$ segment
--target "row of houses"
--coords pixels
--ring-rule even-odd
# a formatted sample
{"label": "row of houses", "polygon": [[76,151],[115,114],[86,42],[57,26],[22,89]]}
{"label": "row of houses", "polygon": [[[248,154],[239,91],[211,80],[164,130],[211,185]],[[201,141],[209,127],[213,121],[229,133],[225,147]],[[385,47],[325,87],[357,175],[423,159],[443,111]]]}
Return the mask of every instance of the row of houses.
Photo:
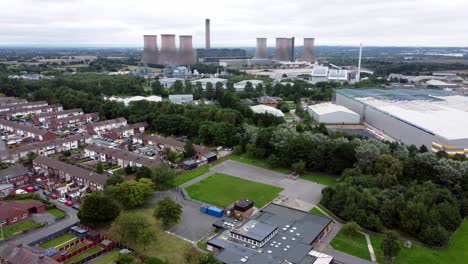
{"label": "row of houses", "polygon": [[99,190],[103,190],[107,177],[104,175],[81,168],[77,166],[73,165],[48,157],[43,156],[39,156],[33,160],[33,166],[36,171],[47,176],[51,175],[59,178],[59,180],[63,180],[67,182],[73,181],[76,185],[81,186],[86,186],[89,190],[94,191]]}
{"label": "row of houses", "polygon": [[46,127],[48,127],[59,130],[58,129],[74,127],[92,123],[98,121],[99,119],[99,113],[95,112],[96,113],[90,113],[65,117],[61,118],[51,119],[50,122],[45,124]]}
{"label": "row of houses", "polygon": [[77,109],[63,110],[64,111],[46,113],[42,113],[34,115],[33,120],[34,125],[39,126],[39,125],[43,125],[52,119],[63,118],[71,116],[83,115],[84,114],[82,109],[78,108]]}
{"label": "row of houses", "polygon": [[56,134],[43,128],[39,128],[27,125],[23,123],[20,123],[7,120],[0,120],[0,128],[4,133],[7,132],[16,134],[16,135],[38,141],[52,140],[56,138]]}
{"label": "row of houses", "polygon": [[142,123],[138,123],[127,125],[122,127],[114,128],[110,130],[107,136],[108,137],[115,140],[117,139],[121,139],[126,138],[133,136],[138,133],[145,133],[145,128],[149,125],[145,122],[140,122]]}
{"label": "row of houses", "polygon": [[31,144],[23,145],[16,148],[0,151],[0,161],[3,162],[15,163],[23,158],[27,158],[29,153],[34,153],[40,155],[48,156],[65,151],[76,149],[86,144],[91,143],[92,137],[87,134],[82,135],[74,135],[63,138],[59,138],[52,140],[44,141]]}
{"label": "row of houses", "polygon": [[19,99],[15,97],[0,97],[0,106],[11,105],[19,104],[27,102],[27,100],[23,99]]}
{"label": "row of houses", "polygon": [[116,128],[127,126],[127,120],[124,118],[115,118],[117,119],[112,119],[94,123],[88,124],[86,127],[87,132],[92,135],[101,135],[102,133],[110,130]]}
{"label": "row of houses", "polygon": [[12,102],[4,101],[2,102],[7,102],[1,106],[0,107],[0,112],[5,112],[17,109],[25,109],[34,108],[46,106],[49,104],[45,101],[41,101],[29,102],[26,101],[22,102],[15,101],[13,100]]}
{"label": "row of houses", "polygon": [[95,160],[98,160],[102,162],[123,167],[132,166],[140,167],[144,166],[149,167],[154,167],[159,165],[163,162],[159,159],[153,159],[128,151],[115,148],[93,145],[87,145],[85,148],[85,156]]}
{"label": "row of houses", "polygon": [[3,112],[0,112],[0,116],[1,116],[6,119],[10,119],[20,117],[25,117],[29,115],[34,115],[42,113],[55,112],[64,110],[62,105],[54,104],[56,105],[50,105],[37,107],[29,108],[23,108],[11,110]]}

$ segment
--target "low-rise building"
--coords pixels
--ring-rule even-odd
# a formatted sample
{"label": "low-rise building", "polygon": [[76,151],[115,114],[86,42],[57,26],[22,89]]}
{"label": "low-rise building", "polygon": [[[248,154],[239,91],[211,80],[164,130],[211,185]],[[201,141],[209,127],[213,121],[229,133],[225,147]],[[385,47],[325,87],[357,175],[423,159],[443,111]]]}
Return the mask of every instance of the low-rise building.
{"label": "low-rise building", "polygon": [[[12,99],[10,99],[2,102],[6,102],[0,108],[0,112],[5,112],[17,109],[24,109],[42,107],[46,106],[49,104],[45,101],[27,102],[21,102],[15,101]],[[7,103],[8,102],[12,101],[11,102],[13,103]]]}
{"label": "low-rise building", "polygon": [[53,176],[57,177],[68,182],[73,181],[76,185],[81,186],[86,186],[92,191],[98,190],[102,190],[106,184],[107,176],[81,168],[64,162],[47,157],[43,156],[39,156],[33,160],[33,166],[36,171],[43,173],[46,177]]}
{"label": "low-rise building", "polygon": [[115,140],[116,139],[128,138],[138,133],[144,133],[145,129],[148,125],[146,122],[140,122],[142,123],[137,123],[128,125],[123,127],[115,128],[111,129],[108,134],[107,137],[108,137]]}
{"label": "low-rise building", "polygon": [[57,119],[64,118],[71,116],[75,116],[82,115],[84,114],[82,109],[78,108],[76,109],[65,110],[61,111],[48,113],[42,113],[34,115],[33,119],[33,123],[37,126],[44,124],[53,119]]}
{"label": "low-rise building", "polygon": [[147,157],[139,155],[135,153],[128,151],[115,148],[111,148],[102,146],[93,145],[89,145],[85,147],[85,156],[89,157],[92,159],[101,161],[101,162],[120,166],[124,168],[128,166],[135,167],[133,166],[140,167],[144,166],[149,167],[153,167],[157,166],[161,164],[161,159],[151,159]]}
{"label": "low-rise building", "polygon": [[309,114],[316,122],[326,124],[360,124],[360,115],[354,112],[343,106],[331,103],[319,103],[321,104],[311,105],[307,107],[307,111]]}
{"label": "low-rise building", "polygon": [[79,126],[86,124],[89,124],[95,122],[99,120],[99,113],[95,112],[97,113],[89,113],[80,115],[70,116],[62,118],[53,119],[49,122],[44,125],[48,127],[55,129],[59,129],[72,127]]}
{"label": "low-rise building", "polygon": [[257,97],[257,102],[260,104],[272,107],[277,108],[278,102],[277,100],[270,96],[263,96],[258,98]]}
{"label": "low-rise building", "polygon": [[285,116],[283,112],[280,110],[276,108],[269,106],[261,104],[259,105],[252,106],[250,107],[254,113],[265,114],[271,114],[278,117],[283,117]]}
{"label": "low-rise building", "polygon": [[20,99],[15,97],[0,97],[0,106],[13,105],[25,103],[28,102],[24,99]]}
{"label": "low-rise building", "polygon": [[159,79],[160,84],[165,88],[169,88],[173,87],[176,81],[181,81],[184,85],[184,79],[182,78],[161,78],[163,79]]}
{"label": "low-rise building", "polygon": [[1,116],[7,119],[10,119],[18,117],[26,117],[30,115],[34,115],[42,113],[47,113],[60,111],[64,110],[62,105],[55,104],[57,105],[50,105],[37,107],[29,108],[23,108],[15,109],[3,112],[0,113],[0,117]]}
{"label": "low-rise building", "polygon": [[17,244],[12,241],[7,243],[0,248],[0,263],[13,264],[24,264],[28,263],[41,264],[60,264],[59,262],[47,256],[42,253],[38,253],[30,247],[26,245],[21,244]]}
{"label": "low-rise building", "polygon": [[20,123],[7,120],[0,120],[0,129],[4,132],[9,132],[14,133],[22,137],[26,137],[35,140],[39,141],[52,140],[56,138],[56,134],[43,128],[39,128],[30,126]]}
{"label": "low-rise building", "polygon": [[215,87],[217,83],[222,83],[224,89],[225,87],[226,89],[227,79],[219,78],[202,78],[204,79],[200,79],[194,80],[191,82],[194,87],[196,84],[196,83],[200,82],[202,86],[203,90],[206,90],[206,87],[208,83],[211,83],[213,85],[213,89]]}
{"label": "low-rise building", "polygon": [[24,166],[20,165],[19,166],[15,166],[8,168],[0,170],[0,184],[11,184],[16,188],[27,185],[30,183],[29,174],[29,172]]}
{"label": "low-rise building", "polygon": [[263,85],[264,82],[261,80],[245,80],[238,82],[234,84],[234,89],[235,87],[236,92],[240,92],[245,91],[245,88],[248,84],[249,83],[251,84],[253,89],[256,89],[259,84]]}
{"label": "low-rise building", "polygon": [[88,133],[92,135],[99,135],[103,132],[116,128],[123,127],[127,125],[127,120],[124,118],[115,118],[117,119],[112,119],[94,123],[88,124],[86,127]]}
{"label": "low-rise building", "polygon": [[175,94],[173,95],[169,95],[169,101],[172,103],[181,105],[184,104],[189,104],[193,102],[194,98],[193,99],[193,94]]}
{"label": "low-rise building", "polygon": [[0,203],[0,225],[6,226],[18,223],[29,219],[31,213],[43,213],[46,209],[44,204],[40,202],[32,200],[34,201],[16,201],[8,203]]}

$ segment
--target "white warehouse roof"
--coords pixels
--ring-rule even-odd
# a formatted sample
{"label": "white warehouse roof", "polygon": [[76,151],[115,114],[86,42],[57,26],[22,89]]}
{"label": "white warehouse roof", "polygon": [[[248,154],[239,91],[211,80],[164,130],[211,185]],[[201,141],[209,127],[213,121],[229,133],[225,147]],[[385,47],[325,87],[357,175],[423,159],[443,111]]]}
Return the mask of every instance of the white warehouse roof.
{"label": "white warehouse roof", "polygon": [[331,124],[360,124],[360,116],[356,113],[343,106],[330,103],[320,103],[322,104],[311,105],[306,108],[308,112],[316,121],[320,123]]}
{"label": "white warehouse roof", "polygon": [[317,66],[319,65],[315,66],[314,67],[311,74],[312,77],[326,77],[328,76],[329,68],[325,66]]}
{"label": "white warehouse roof", "polygon": [[278,117],[284,117],[284,115],[282,111],[273,107],[264,105],[257,105],[255,106],[251,106],[251,109],[256,113],[263,113],[270,114],[274,115]]}

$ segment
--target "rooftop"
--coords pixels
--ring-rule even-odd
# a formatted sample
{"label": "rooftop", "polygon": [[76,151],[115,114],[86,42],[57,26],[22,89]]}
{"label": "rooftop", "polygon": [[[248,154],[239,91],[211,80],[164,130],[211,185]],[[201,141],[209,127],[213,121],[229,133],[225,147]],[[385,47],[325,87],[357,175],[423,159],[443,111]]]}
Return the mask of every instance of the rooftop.
{"label": "rooftop", "polygon": [[161,160],[159,159],[151,159],[147,157],[139,155],[135,153],[115,148],[111,148],[102,146],[93,145],[89,145],[85,147],[87,148],[86,149],[93,151],[97,153],[101,153],[114,158],[133,162],[140,164],[144,166],[151,167],[157,166],[161,164]]}
{"label": "rooftop", "polygon": [[356,113],[343,106],[326,102],[328,103],[322,103],[308,106],[309,110],[310,109],[317,114],[322,115],[337,112],[344,112],[349,113],[356,114]]}
{"label": "rooftop", "polygon": [[394,117],[428,132],[449,140],[464,139],[468,138],[468,122],[462,122],[468,119],[468,97],[447,91],[432,89],[419,89],[415,90],[395,89],[388,90],[380,89],[340,89],[335,92],[354,99]]}
{"label": "rooftop", "polygon": [[278,117],[284,117],[284,113],[280,110],[270,106],[264,105],[256,105],[249,107],[256,113],[261,113],[270,114],[274,115]]}

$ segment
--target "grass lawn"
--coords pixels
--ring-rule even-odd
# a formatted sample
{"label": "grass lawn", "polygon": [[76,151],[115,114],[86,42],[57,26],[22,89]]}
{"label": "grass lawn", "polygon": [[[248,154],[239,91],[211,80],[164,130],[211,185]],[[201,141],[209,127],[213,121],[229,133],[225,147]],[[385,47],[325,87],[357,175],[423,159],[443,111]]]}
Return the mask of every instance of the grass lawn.
{"label": "grass lawn", "polygon": [[115,249],[116,250],[113,250],[109,253],[105,255],[94,261],[91,262],[94,264],[108,264],[113,263],[117,261],[119,257],[119,250]]}
{"label": "grass lawn", "polygon": [[316,208],[318,207],[313,207],[315,208],[312,208],[309,212],[312,214],[320,216],[327,216],[323,213],[318,209]]}
{"label": "grass lawn", "polygon": [[208,172],[209,170],[209,166],[205,166],[198,168],[182,174],[176,177],[174,181],[175,186],[179,186],[202,175]]}
{"label": "grass lawn", "polygon": [[289,112],[283,114],[285,115],[284,118],[288,120],[289,119],[290,120],[294,120],[295,119],[293,115]]}
{"label": "grass lawn", "polygon": [[40,247],[44,249],[46,249],[60,245],[64,244],[66,242],[72,242],[72,241],[77,239],[76,237],[69,233],[65,233],[64,235],[58,237],[46,242],[41,244]]}
{"label": "grass lawn", "polygon": [[101,251],[102,251],[102,248],[98,246],[94,246],[88,250],[64,262],[66,264],[72,264],[84,259],[92,255]]}
{"label": "grass lawn", "polygon": [[244,155],[230,155],[229,159],[244,163],[262,168],[275,171],[282,173],[288,174],[292,171],[291,170],[287,168],[273,167],[268,164],[265,160],[266,159],[259,159],[251,157],[246,156],[248,155],[242,154]]}
{"label": "grass lawn", "polygon": [[[153,241],[144,248],[141,244],[132,240],[125,240],[121,242],[136,250],[140,254],[145,255],[163,260],[168,260],[172,263],[186,263],[183,254],[191,245],[190,243],[169,234],[165,232],[160,224],[153,216],[155,206],[145,206],[145,207],[122,212],[121,214],[131,214],[137,217],[146,218],[151,225],[148,229],[155,233],[154,238],[156,239]],[[112,224],[110,228],[100,229],[99,231],[118,241],[122,239],[118,231],[118,226]]]}
{"label": "grass lawn", "polygon": [[284,189],[278,187],[243,179],[219,173],[216,173],[211,176],[193,185],[189,186],[186,190],[192,198],[198,200],[222,207],[226,207],[237,200],[244,199],[248,199],[254,202],[255,206],[259,208],[263,206],[275,198]]}
{"label": "grass lawn", "polygon": [[37,223],[30,220],[26,220],[15,224],[3,227],[3,233],[4,239],[6,239],[13,236],[29,230],[37,228],[42,226],[45,225],[41,223]]}
{"label": "grass lawn", "polygon": [[51,209],[47,210],[47,212],[55,216],[56,219],[60,219],[65,217],[65,213],[62,211],[56,208]]}
{"label": "grass lawn", "polygon": [[67,251],[68,254],[69,252],[69,254],[79,250],[79,249],[83,248],[87,246],[87,243],[81,243],[77,245],[75,245],[75,247]]}
{"label": "grass lawn", "polygon": [[[394,263],[401,264],[411,263],[412,264],[443,264],[447,263],[454,264],[460,264],[467,263],[468,255],[468,251],[466,247],[468,243],[468,223],[466,219],[448,243],[447,247],[440,250],[430,248],[415,244],[410,249],[403,247],[403,241],[401,241],[401,249],[400,253],[395,259]],[[380,246],[383,238],[382,236],[371,234],[371,242],[376,253],[377,261],[380,263],[388,263],[384,261],[383,253]]]}
{"label": "grass lawn", "polygon": [[341,229],[331,242],[332,247],[335,249],[363,259],[370,260],[370,253],[369,253],[365,236],[359,233],[352,237],[345,235]]}
{"label": "grass lawn", "polygon": [[331,175],[321,174],[303,174],[305,175],[301,175],[300,178],[306,180],[321,184],[332,187],[336,186],[337,182],[337,180],[336,182],[337,177]]}

